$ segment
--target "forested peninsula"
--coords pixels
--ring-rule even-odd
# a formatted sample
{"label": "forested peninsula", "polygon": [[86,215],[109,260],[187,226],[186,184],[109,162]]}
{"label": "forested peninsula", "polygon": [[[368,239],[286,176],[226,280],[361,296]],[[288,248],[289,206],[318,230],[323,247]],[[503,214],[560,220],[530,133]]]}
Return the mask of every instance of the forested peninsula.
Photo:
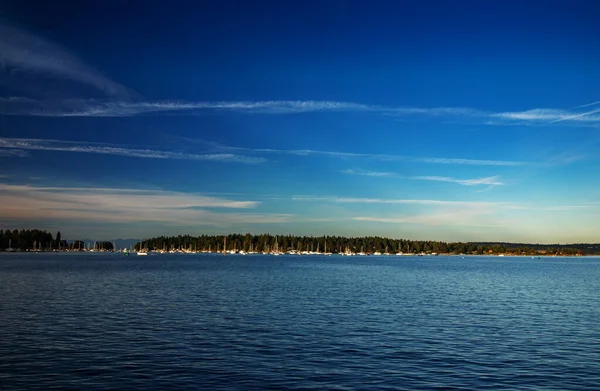
{"label": "forested peninsula", "polygon": [[342,254],[347,253],[382,254],[456,254],[483,255],[487,254],[524,255],[591,255],[600,254],[600,244],[529,244],[494,242],[479,243],[475,242],[458,242],[424,241],[378,237],[306,236],[280,235],[263,234],[259,235],[243,234],[231,234],[227,235],[209,235],[195,236],[185,235],[156,237],[142,241],[135,246],[135,250],[144,249],[150,251],[179,251],[232,252],[274,252],[272,251],[299,253],[325,253]]}

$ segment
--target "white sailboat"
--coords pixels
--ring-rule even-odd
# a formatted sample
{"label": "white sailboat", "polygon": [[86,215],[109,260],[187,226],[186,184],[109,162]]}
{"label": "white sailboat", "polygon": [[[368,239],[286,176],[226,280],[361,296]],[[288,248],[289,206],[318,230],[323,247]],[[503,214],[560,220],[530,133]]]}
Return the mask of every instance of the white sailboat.
{"label": "white sailboat", "polygon": [[331,252],[327,252],[327,237],[325,237],[325,241],[324,246],[325,248],[324,255],[329,256],[333,255],[332,254]]}
{"label": "white sailboat", "polygon": [[148,250],[143,248],[143,241],[141,241],[140,244],[140,249],[137,253],[138,256],[144,256],[148,255],[147,251]]}
{"label": "white sailboat", "polygon": [[272,253],[272,255],[278,256],[282,254],[279,250],[277,238],[277,235],[276,237],[274,247]]}
{"label": "white sailboat", "polygon": [[12,248],[12,241],[13,240],[9,239],[9,247],[5,250],[8,252],[15,252],[15,249]]}

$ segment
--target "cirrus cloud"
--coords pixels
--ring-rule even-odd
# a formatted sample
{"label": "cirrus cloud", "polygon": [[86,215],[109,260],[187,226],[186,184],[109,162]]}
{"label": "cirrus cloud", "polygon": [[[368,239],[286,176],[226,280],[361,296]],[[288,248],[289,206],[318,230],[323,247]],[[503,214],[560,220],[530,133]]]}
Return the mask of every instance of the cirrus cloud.
{"label": "cirrus cloud", "polygon": [[52,77],[66,79],[94,87],[109,96],[118,97],[129,97],[133,94],[129,89],[110,79],[61,46],[28,31],[0,20],[0,67],[0,71],[4,69],[14,72],[24,72],[36,74],[46,77]]}
{"label": "cirrus cloud", "polygon": [[113,155],[138,158],[188,160],[229,162],[250,164],[263,163],[266,159],[259,157],[255,157],[240,155],[229,153],[214,153],[198,154],[148,149],[139,149],[127,148],[116,146],[70,141],[42,139],[0,138],[0,155],[5,151],[21,151],[12,155],[17,156],[24,156],[22,152],[26,150],[69,152]]}

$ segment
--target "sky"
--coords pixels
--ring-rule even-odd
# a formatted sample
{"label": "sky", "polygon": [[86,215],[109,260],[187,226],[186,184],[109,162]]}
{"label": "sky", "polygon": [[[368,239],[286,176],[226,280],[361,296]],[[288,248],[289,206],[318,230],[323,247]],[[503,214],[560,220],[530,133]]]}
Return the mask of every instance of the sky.
{"label": "sky", "polygon": [[0,227],[59,230],[65,238],[115,239],[184,234],[261,233],[309,235],[378,236],[421,240],[574,243],[600,242],[600,23],[599,1],[262,1],[102,1],[0,1]]}

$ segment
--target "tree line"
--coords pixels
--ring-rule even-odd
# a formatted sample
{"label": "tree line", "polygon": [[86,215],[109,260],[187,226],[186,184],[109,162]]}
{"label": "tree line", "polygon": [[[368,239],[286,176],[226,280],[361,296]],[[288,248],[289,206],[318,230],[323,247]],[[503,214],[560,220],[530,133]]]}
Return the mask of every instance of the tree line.
{"label": "tree line", "polygon": [[[424,241],[401,239],[395,239],[373,236],[366,237],[314,236],[275,235],[267,234],[254,235],[248,234],[210,235],[193,236],[187,235],[154,237],[136,244],[135,250],[142,248],[156,250],[186,249],[200,251],[242,250],[247,251],[272,251],[276,247],[283,252],[291,250],[342,253],[346,251],[370,253],[400,253],[478,254],[549,255],[585,255],[600,254],[600,244],[569,244],[565,245],[553,244],[529,244],[490,242],[458,242]],[[81,241],[67,242],[58,230],[55,236],[44,230],[35,229],[7,230],[0,229],[0,251],[11,248],[17,250],[39,249],[44,251],[53,250],[86,250],[86,243]],[[106,241],[98,241],[93,246],[87,245],[88,249],[94,249],[98,251],[114,251],[113,243]]]}
{"label": "tree line", "polygon": [[54,236],[45,230],[33,229],[9,230],[11,229],[1,230],[0,228],[0,251],[7,249],[23,250],[36,249],[47,251],[52,249],[67,248],[67,241],[62,239],[60,231]]}
{"label": "tree line", "polygon": [[[60,230],[54,236],[45,230],[31,229],[12,230],[8,229],[4,230],[0,228],[0,251],[7,250],[22,250],[20,251],[31,250],[47,251],[58,250],[69,250],[73,251],[86,249],[86,244],[82,241],[78,240],[70,243],[62,238]],[[113,251],[113,243],[105,241],[97,241],[91,247],[88,243],[88,249],[94,249],[97,251]]]}
{"label": "tree line", "polygon": [[394,239],[374,236],[362,237],[322,236],[316,237],[310,236],[276,235],[266,234],[254,235],[248,234],[210,235],[193,236],[187,235],[154,237],[136,244],[135,250],[142,248],[152,250],[175,250],[180,249],[202,251],[242,250],[247,251],[272,251],[276,245],[280,251],[314,251],[340,253],[346,251],[372,253],[379,252],[400,253],[479,254],[503,254],[526,255],[540,254],[573,255],[587,255],[600,253],[600,244],[558,245],[536,245],[512,243],[484,243],[462,242],[424,241],[402,239]]}
{"label": "tree line", "polygon": [[76,240],[76,241],[69,243],[68,247],[64,249],[71,251],[80,251],[78,250],[85,251],[83,250],[91,251],[89,250],[96,251],[111,251],[116,250],[112,242],[108,241],[97,241],[93,243],[89,242],[85,242],[80,240]]}

